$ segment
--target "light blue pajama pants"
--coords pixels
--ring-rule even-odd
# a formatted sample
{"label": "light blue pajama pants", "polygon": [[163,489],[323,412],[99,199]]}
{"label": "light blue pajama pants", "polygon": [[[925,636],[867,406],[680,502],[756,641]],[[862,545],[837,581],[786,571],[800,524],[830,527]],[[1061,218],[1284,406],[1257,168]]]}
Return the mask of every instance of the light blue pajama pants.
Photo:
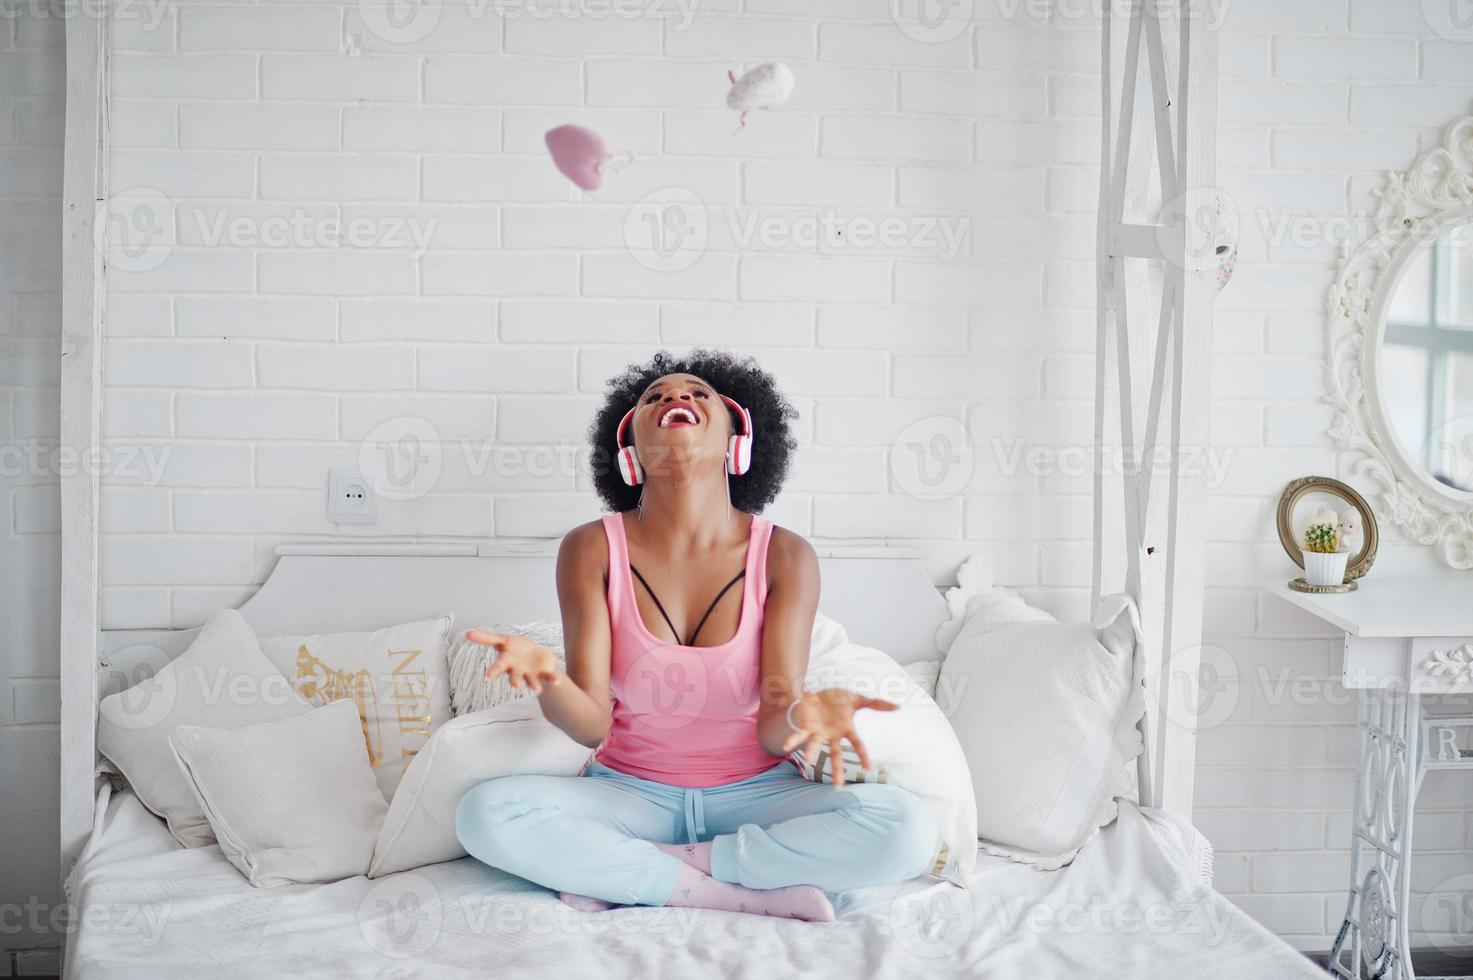
{"label": "light blue pajama pants", "polygon": [[712,877],[759,890],[807,883],[831,892],[906,880],[928,870],[939,846],[936,818],[918,797],[888,784],[849,784],[841,789],[805,780],[786,762],[747,780],[707,789],[689,789],[634,777],[590,760],[583,776],[517,775],[488,780],[465,793],[456,812],[456,834],[468,852],[485,863],[549,888],[622,904],[665,905],[683,863],[652,845],[712,841]]}

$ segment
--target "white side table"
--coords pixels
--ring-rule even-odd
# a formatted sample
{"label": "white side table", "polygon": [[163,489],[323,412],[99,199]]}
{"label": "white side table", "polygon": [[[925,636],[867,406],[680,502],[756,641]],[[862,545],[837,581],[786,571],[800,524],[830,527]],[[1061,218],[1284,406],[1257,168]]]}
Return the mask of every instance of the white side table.
{"label": "white side table", "polygon": [[1473,718],[1425,718],[1422,700],[1424,696],[1473,690],[1473,577],[1450,570],[1446,574],[1413,580],[1368,576],[1354,593],[1328,595],[1300,593],[1280,581],[1263,588],[1344,632],[1343,682],[1346,689],[1360,691],[1360,763],[1353,802],[1350,883],[1346,913],[1330,957],[1329,968],[1340,977],[1413,980],[1408,922],[1412,827],[1415,801],[1426,770],[1473,767]]}

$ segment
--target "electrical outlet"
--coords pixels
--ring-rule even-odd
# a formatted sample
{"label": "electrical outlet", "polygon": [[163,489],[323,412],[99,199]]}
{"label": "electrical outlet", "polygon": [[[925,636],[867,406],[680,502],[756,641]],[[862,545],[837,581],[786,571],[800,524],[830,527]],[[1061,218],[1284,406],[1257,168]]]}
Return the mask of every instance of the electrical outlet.
{"label": "electrical outlet", "polygon": [[331,522],[341,524],[376,524],[376,511],[373,491],[358,469],[348,467],[334,467],[329,473],[327,517]]}

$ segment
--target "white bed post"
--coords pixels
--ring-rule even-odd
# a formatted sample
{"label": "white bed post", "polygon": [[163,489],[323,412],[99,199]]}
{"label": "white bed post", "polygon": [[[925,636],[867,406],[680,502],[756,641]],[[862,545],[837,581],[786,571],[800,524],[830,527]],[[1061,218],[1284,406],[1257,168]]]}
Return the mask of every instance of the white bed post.
{"label": "white bed post", "polygon": [[[1127,24],[1117,90],[1111,2],[1105,0],[1102,51],[1103,116],[1098,245],[1094,595],[1121,589],[1137,598],[1147,645],[1147,753],[1140,771],[1142,802],[1191,816],[1203,597],[1205,477],[1202,455],[1208,444],[1211,334],[1215,279],[1215,214],[1216,38],[1194,0],[1180,0],[1173,19],[1164,2],[1122,5]],[[1159,276],[1159,320],[1153,321],[1146,298]],[[1159,181],[1159,206],[1151,206],[1152,177]],[[1115,449],[1124,456],[1123,472],[1112,472]],[[1167,45],[1172,21],[1178,26],[1176,46]]]}
{"label": "white bed post", "polygon": [[[110,9],[106,1],[66,19],[66,84],[63,207],[62,344],[60,382],[60,442],[82,460],[91,459],[100,443],[103,258],[93,239],[96,214],[106,188],[106,92]],[[98,675],[98,515],[99,476],[95,465],[79,465],[61,475],[61,516],[62,538],[60,649],[60,860],[63,879],[70,871],[92,828],[95,784],[95,717]]]}

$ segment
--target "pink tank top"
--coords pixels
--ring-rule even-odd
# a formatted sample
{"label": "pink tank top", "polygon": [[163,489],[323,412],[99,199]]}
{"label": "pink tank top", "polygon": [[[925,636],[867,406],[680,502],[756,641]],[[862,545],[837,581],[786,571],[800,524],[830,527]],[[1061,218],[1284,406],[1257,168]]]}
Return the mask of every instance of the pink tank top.
{"label": "pink tank top", "polygon": [[610,768],[653,781],[688,788],[706,788],[750,778],[782,762],[782,758],[769,755],[757,739],[762,627],[766,593],[766,558],[772,527],[769,521],[753,517],[742,585],[742,604],[737,632],[726,643],[708,647],[685,646],[654,636],[644,624],[637,604],[622,516],[615,514],[602,517],[609,545],[608,603],[612,632],[611,669],[612,727],[594,758]]}

